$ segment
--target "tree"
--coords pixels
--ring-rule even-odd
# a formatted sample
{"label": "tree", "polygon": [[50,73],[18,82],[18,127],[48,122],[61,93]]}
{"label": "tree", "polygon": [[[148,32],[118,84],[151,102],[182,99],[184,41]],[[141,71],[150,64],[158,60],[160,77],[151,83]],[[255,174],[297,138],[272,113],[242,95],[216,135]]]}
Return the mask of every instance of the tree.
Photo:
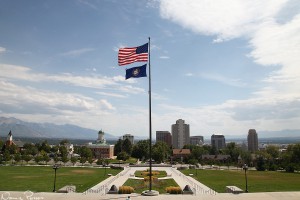
{"label": "tree", "polygon": [[66,147],[64,146],[60,146],[59,148],[60,156],[63,157],[67,157],[68,155],[68,151]]}
{"label": "tree", "polygon": [[63,156],[62,156],[61,160],[64,164],[65,165],[69,160],[67,156],[65,155]]}
{"label": "tree", "polygon": [[4,145],[4,143],[0,138],[0,151],[1,151]]}
{"label": "tree", "polygon": [[169,146],[164,142],[160,141],[159,141],[153,146],[152,151],[152,158],[156,161],[160,163],[160,162],[164,162],[171,154],[171,150]]}
{"label": "tree", "polygon": [[230,155],[230,160],[232,163],[236,163],[238,162],[238,158],[240,154],[240,150],[236,145],[236,143],[232,142],[228,144],[227,144],[224,152],[226,153],[224,154]]}
{"label": "tree", "polygon": [[47,155],[49,154],[44,154],[43,157],[43,161],[44,159],[46,166],[47,164],[50,160],[51,160],[49,156]]}
{"label": "tree", "polygon": [[120,152],[117,156],[117,159],[120,160],[124,160],[124,161],[128,159],[129,159],[130,156],[124,151]]}
{"label": "tree", "polygon": [[[38,147],[37,149],[36,145],[34,145],[29,143],[25,143],[23,147],[25,152],[25,154],[29,154],[33,156],[37,155],[38,153]],[[40,145],[37,145],[37,147],[38,146]]]}
{"label": "tree", "polygon": [[138,143],[133,146],[132,155],[132,157],[140,159],[140,160],[144,158],[145,159],[149,159],[149,140],[140,140]]}
{"label": "tree", "polygon": [[3,154],[3,159],[6,163],[7,162],[11,160],[11,156],[8,150],[6,149]]}
{"label": "tree", "polygon": [[79,151],[80,156],[85,158],[85,162],[86,161],[90,158],[92,158],[92,153],[91,149],[90,149],[87,147],[86,146],[82,146]]}
{"label": "tree", "polygon": [[78,159],[77,157],[71,157],[71,161],[73,165],[73,167],[76,163]]}
{"label": "tree", "polygon": [[81,157],[80,159],[80,163],[82,163],[82,165],[88,160],[84,157]]}
{"label": "tree", "polygon": [[50,153],[51,149],[50,145],[48,143],[46,139],[45,141],[43,141],[39,148],[39,151],[44,151],[48,153]]}
{"label": "tree", "polygon": [[68,139],[64,139],[58,144],[62,145],[69,144],[70,143]]}
{"label": "tree", "polygon": [[289,172],[293,172],[300,169],[300,143],[296,144],[289,145],[287,148],[287,150],[282,156],[282,164],[286,171]]}
{"label": "tree", "polygon": [[59,158],[57,154],[55,154],[53,159],[56,164],[59,160]]}
{"label": "tree", "polygon": [[18,148],[15,144],[13,144],[9,146],[4,149],[8,150],[11,155],[14,155],[16,152],[17,154]]}
{"label": "tree", "polygon": [[43,157],[39,155],[37,157],[36,155],[34,159],[37,164],[44,159],[43,158]]}
{"label": "tree", "polygon": [[98,165],[103,165],[104,161],[104,159],[103,158],[99,158],[96,163]]}
{"label": "tree", "polygon": [[25,155],[22,155],[22,160],[24,160],[28,165],[28,162],[32,159],[31,155],[27,154],[23,154]]}
{"label": "tree", "polygon": [[123,140],[119,139],[115,145],[114,148],[114,155],[118,155],[122,150]]}
{"label": "tree", "polygon": [[257,159],[257,166],[256,167],[257,171],[265,171],[266,170],[265,161],[264,157],[263,156],[259,156]]}
{"label": "tree", "polygon": [[17,153],[14,155],[14,159],[17,163],[21,161],[21,154],[20,153]]}
{"label": "tree", "polygon": [[123,142],[122,147],[122,151],[126,152],[126,153],[130,156],[132,152],[132,144],[128,138],[126,138]]}
{"label": "tree", "polygon": [[89,158],[88,159],[89,164],[92,164],[93,163],[93,159],[91,157]]}

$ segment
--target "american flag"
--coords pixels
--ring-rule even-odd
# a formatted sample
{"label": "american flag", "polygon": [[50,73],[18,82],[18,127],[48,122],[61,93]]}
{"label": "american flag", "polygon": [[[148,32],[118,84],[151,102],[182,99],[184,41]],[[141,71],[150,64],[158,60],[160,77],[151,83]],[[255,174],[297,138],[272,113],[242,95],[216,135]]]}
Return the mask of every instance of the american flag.
{"label": "american flag", "polygon": [[118,58],[118,62],[119,66],[130,64],[136,62],[147,62],[148,60],[148,43],[144,44],[144,45],[136,47],[129,47],[121,48],[119,49]]}

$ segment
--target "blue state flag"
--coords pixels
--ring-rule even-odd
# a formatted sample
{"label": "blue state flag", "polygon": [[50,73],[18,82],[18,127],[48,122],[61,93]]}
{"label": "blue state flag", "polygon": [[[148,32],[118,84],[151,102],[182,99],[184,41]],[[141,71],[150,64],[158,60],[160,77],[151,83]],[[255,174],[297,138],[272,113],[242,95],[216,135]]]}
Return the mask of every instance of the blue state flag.
{"label": "blue state flag", "polygon": [[147,64],[140,66],[127,69],[126,70],[126,79],[133,78],[147,77],[146,70],[146,66]]}

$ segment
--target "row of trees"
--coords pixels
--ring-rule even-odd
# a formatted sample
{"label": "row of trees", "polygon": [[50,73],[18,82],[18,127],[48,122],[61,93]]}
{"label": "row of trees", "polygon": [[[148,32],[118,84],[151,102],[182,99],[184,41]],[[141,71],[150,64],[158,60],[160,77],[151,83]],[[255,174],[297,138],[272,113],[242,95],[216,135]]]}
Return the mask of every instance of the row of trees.
{"label": "row of trees", "polygon": [[[141,140],[136,143],[136,144],[132,145],[129,139],[121,140],[120,138],[115,145],[114,154],[117,155],[117,159],[122,160],[126,160],[130,157],[133,157],[138,159],[144,161],[148,160],[150,158],[149,151],[150,146],[149,145],[149,140]],[[163,142],[158,142],[152,146],[152,159],[153,159],[157,162],[163,162],[169,159],[172,154],[172,150],[170,146]]]}
{"label": "row of trees", "polygon": [[92,153],[90,149],[84,146],[79,147],[75,147],[74,152],[81,157],[75,156],[70,155],[70,149],[67,149],[66,144],[70,142],[67,140],[63,140],[57,145],[50,146],[46,140],[41,143],[31,144],[33,143],[25,143],[21,151],[19,151],[16,145],[5,146],[1,140],[0,143],[0,151],[1,149],[0,158],[0,163],[9,162],[7,161],[17,162],[24,161],[27,163],[33,159],[36,163],[44,162],[46,165],[52,158],[55,163],[60,161],[64,163],[71,162],[74,164],[79,161],[83,164],[87,161],[91,164],[93,162]]}
{"label": "row of trees", "polygon": [[[257,170],[269,170],[269,171],[281,169],[291,172],[298,171],[300,170],[300,144],[290,144],[285,151],[280,151],[278,146],[272,145],[267,146],[265,150],[261,150],[254,153],[251,153],[239,147],[236,143],[233,142],[226,145],[226,148],[219,150],[208,145],[201,146],[191,145],[186,145],[182,148],[189,149],[191,152],[190,156],[184,158],[183,163],[194,164],[199,163],[203,165],[207,164],[212,165],[228,165],[241,167],[245,163],[249,166],[256,167]],[[127,160],[130,156],[142,160],[149,160],[149,140],[142,140],[133,145],[131,143],[128,139],[123,140],[119,139],[115,146],[115,155],[117,155],[119,160]],[[158,142],[152,146],[152,158],[157,162],[164,162],[172,160],[172,148],[163,142]],[[222,160],[210,159],[203,159],[203,155],[229,155]],[[173,161],[181,162],[181,160],[177,158],[178,159]]]}
{"label": "row of trees", "polygon": [[[249,165],[257,168],[257,170],[275,170],[282,169],[291,172],[300,170],[300,144],[292,144],[287,147],[286,151],[279,151],[279,147],[271,145],[267,146],[265,150],[256,151],[254,155],[233,143],[228,143],[225,149],[219,150],[207,145],[202,146],[190,145],[186,145],[183,147],[191,150],[190,156],[184,158],[183,163],[194,164],[199,163],[203,165],[207,164],[212,165],[230,165],[237,166],[245,163]],[[13,145],[4,148],[4,143],[0,140],[0,149],[2,149],[2,153],[0,155],[0,163],[12,160],[17,162],[22,161],[28,162],[33,159],[36,163],[43,162],[47,163],[52,159],[56,162],[60,161],[64,163],[70,161],[75,164],[79,160],[82,164],[86,162],[93,163],[93,156],[91,150],[85,146],[75,147],[74,152],[80,156],[80,158],[67,156],[69,155],[69,151],[66,147],[67,140],[61,141],[59,145],[50,146],[46,140],[41,143],[32,144],[26,143],[22,151],[18,151],[17,147]],[[127,160],[130,156],[146,162],[149,158],[149,140],[140,140],[134,145],[127,139],[123,140],[119,139],[115,145],[114,153],[117,157],[118,160]],[[152,159],[159,163],[164,162],[172,161],[172,148],[163,142],[156,142],[152,147]],[[222,160],[210,159],[203,159],[202,155],[230,155]],[[97,164],[105,164],[105,159],[99,159]],[[181,159],[173,160],[181,163]]]}

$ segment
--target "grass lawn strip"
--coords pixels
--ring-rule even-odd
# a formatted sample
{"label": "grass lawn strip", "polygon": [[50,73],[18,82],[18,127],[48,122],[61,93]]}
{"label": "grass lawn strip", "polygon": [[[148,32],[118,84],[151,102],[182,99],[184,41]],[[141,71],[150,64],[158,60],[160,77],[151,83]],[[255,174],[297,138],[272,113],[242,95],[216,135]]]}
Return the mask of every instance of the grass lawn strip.
{"label": "grass lawn strip", "polygon": [[[52,167],[18,166],[0,166],[0,175],[1,179],[0,183],[0,187],[2,191],[24,191],[29,190],[35,192],[53,192],[54,175],[54,171]],[[66,185],[76,185],[76,192],[82,192],[104,180],[109,177],[105,175],[105,169],[101,168],[90,168],[62,167],[57,170],[56,188],[57,190],[61,188]],[[106,174],[110,174],[115,175],[122,170],[110,169],[106,168]]]}
{"label": "grass lawn strip", "polygon": [[[300,173],[273,172],[275,171],[251,171],[247,171],[248,183],[248,192],[275,192],[296,191],[300,191]],[[245,190],[245,172],[241,170],[234,171],[232,170],[197,170],[197,172],[193,169],[189,169],[181,171],[186,175],[193,174],[194,178],[216,191],[220,193],[225,192],[225,187],[233,185]]]}

